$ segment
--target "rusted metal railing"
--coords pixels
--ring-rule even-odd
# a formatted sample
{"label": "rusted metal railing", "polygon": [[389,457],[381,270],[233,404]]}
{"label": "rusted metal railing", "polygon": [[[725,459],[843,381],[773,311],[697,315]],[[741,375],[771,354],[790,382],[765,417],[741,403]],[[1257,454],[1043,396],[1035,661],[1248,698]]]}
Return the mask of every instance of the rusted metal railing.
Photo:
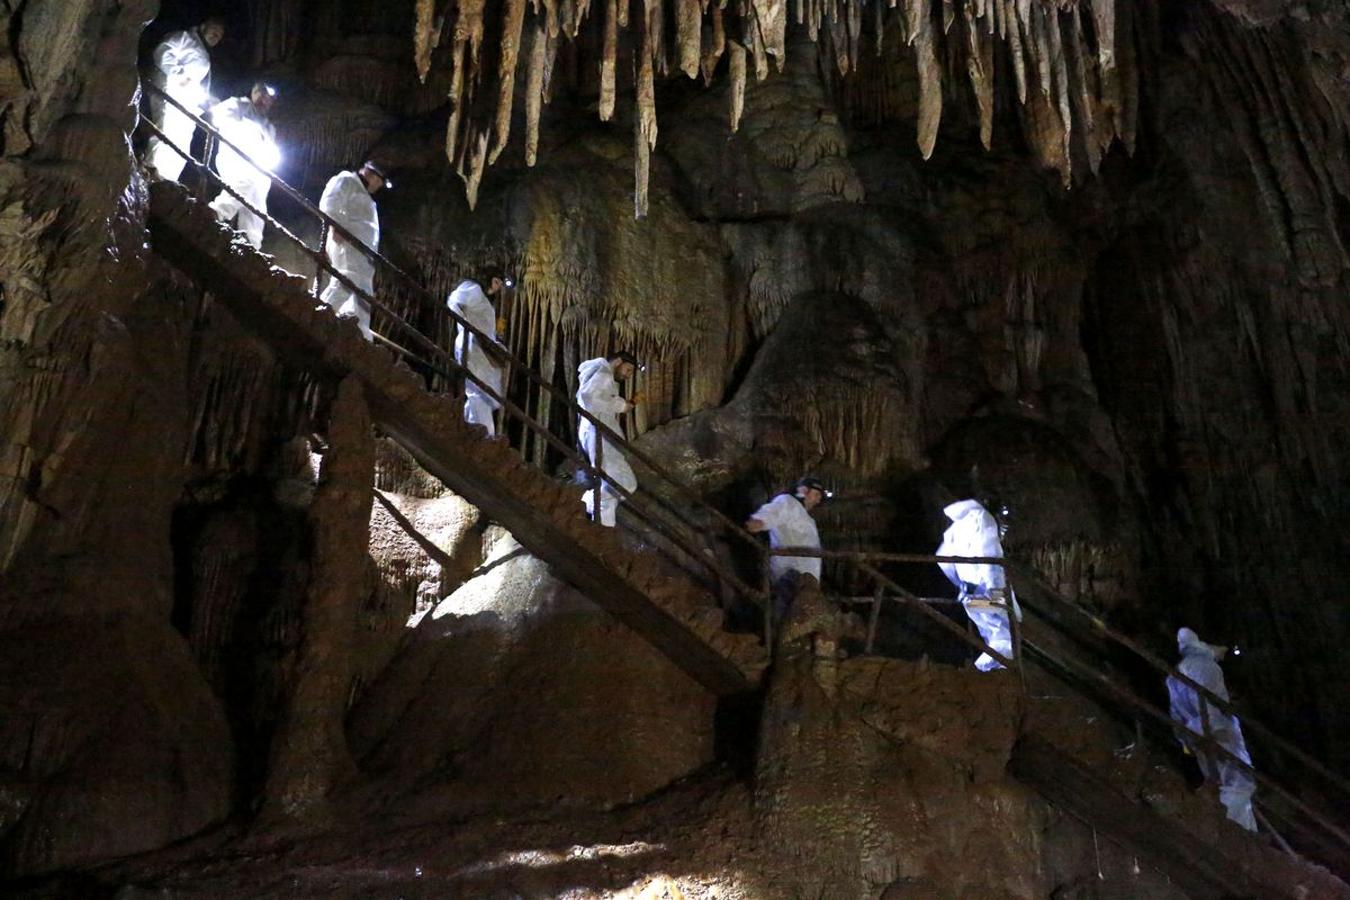
{"label": "rusted metal railing", "polygon": [[[1259,770],[1215,739],[1209,726],[1209,706],[1238,717],[1237,707],[1143,648],[1052,588],[1035,569],[1016,560],[993,557],[959,557],[919,554],[813,550],[798,548],[782,548],[770,551],[770,556],[811,557],[830,561],[871,578],[876,587],[869,616],[865,652],[874,653],[877,624],[883,603],[892,601],[917,610],[968,645],[989,654],[1006,666],[1015,663],[1025,687],[1025,667],[1028,659],[1062,682],[1068,672],[1076,682],[1069,685],[1077,690],[1087,686],[1131,718],[1145,717],[1171,736],[1184,730],[1188,739],[1215,759],[1235,764],[1252,777],[1259,787],[1289,804],[1315,826],[1350,851],[1350,832],[1304,801],[1270,775]],[[1170,714],[1100,668],[1073,655],[1059,654],[1025,636],[1010,605],[1008,612],[1014,643],[1013,660],[1007,660],[934,609],[934,598],[917,597],[880,571],[881,564],[935,565],[939,563],[996,564],[1010,570],[1013,579],[1036,588],[1034,596],[1025,591],[1018,596],[1017,606],[1050,627],[1065,627],[1040,606],[1039,595],[1091,622],[1092,630],[1142,660],[1162,681],[1170,677],[1194,690],[1200,701],[1203,719],[1201,732],[1180,728]],[[1337,808],[1350,808],[1350,784],[1310,755],[1273,732],[1248,714],[1239,715],[1244,730],[1259,737],[1266,748],[1303,763],[1306,771],[1318,776],[1318,783],[1331,787],[1344,801]]]}
{"label": "rusted metal railing", "polygon": [[[313,262],[381,314],[380,324],[392,327],[393,335],[372,328],[373,340],[455,382],[470,380],[528,433],[535,434],[581,472],[594,491],[592,498],[597,514],[602,486],[620,499],[627,510],[680,550],[686,561],[704,570],[709,578],[730,587],[746,601],[767,607],[767,597],[760,586],[753,586],[706,553],[701,539],[705,526],[663,496],[667,492],[714,523],[754,555],[761,568],[767,564],[766,548],[752,534],[687,488],[651,458],[576,403],[572,397],[535,373],[525,362],[435,298],[418,280],[362,241],[274,173],[252,160],[247,152],[218,132],[212,125],[154,85],[145,86],[177,108],[218,143],[234,151],[321,225],[321,231],[331,232],[369,259],[379,272],[391,275],[412,290],[413,295],[505,358],[507,369],[581,421],[586,420],[596,431],[596,461],[591,461],[508,398],[510,383],[499,393],[476,376],[445,348],[333,266],[324,253],[308,246],[301,238],[251,203],[187,150],[176,145],[150,120],[145,124],[195,168],[271,226]],[[601,464],[606,442],[643,467],[665,491],[630,492],[610,477]]]}

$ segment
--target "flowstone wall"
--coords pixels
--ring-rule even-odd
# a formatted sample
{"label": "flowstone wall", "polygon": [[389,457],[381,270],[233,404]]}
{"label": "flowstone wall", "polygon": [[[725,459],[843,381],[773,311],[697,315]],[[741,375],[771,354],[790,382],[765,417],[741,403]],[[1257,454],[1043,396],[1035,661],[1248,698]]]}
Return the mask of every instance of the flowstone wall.
{"label": "flowstone wall", "polygon": [[[1349,626],[1328,588],[1344,575],[1345,285],[1350,176],[1346,165],[1346,10],[1329,3],[1070,4],[1059,14],[1036,7],[1035,72],[1024,97],[1009,39],[986,40],[970,25],[1010,4],[930,5],[934,23],[954,22],[923,39],[914,4],[811,43],[795,24],[747,59],[727,44],[710,83],[621,72],[615,118],[598,122],[606,55],[599,23],[552,51],[545,105],[532,42],[512,87],[488,75],[449,141],[457,152],[499,132],[496,111],[509,99],[511,133],[494,165],[445,150],[460,30],[438,2],[328,5],[310,0],[253,0],[230,9],[232,36],[220,53],[222,92],[263,70],[283,84],[284,177],[314,194],[334,169],[373,154],[394,168],[401,185],[380,199],[388,252],[441,296],[460,278],[506,265],[523,284],[506,314],[508,343],[546,377],[571,388],[577,362],[623,343],[650,362],[632,435],[737,518],[803,471],[822,473],[841,494],[821,518],[828,546],[927,551],[937,543],[942,501],[974,492],[1012,507],[1010,546],[1079,600],[1166,653],[1177,624],[1245,649],[1229,683],[1266,720],[1340,766],[1350,755],[1341,649]],[[156,4],[31,1],[8,11],[0,70],[0,712],[0,858],[7,873],[41,872],[163,846],[297,795],[274,779],[290,700],[311,663],[316,525],[312,515],[337,388],[277,357],[147,245],[144,184],[127,142],[135,121],[137,41]],[[489,522],[376,443],[370,544],[345,558],[354,617],[336,682],[320,684],[325,751],[347,745],[314,793],[339,799],[318,818],[398,805],[400,813],[626,804],[709,764],[716,742],[712,703],[661,660],[522,557],[500,562]],[[823,860],[816,877],[948,879],[912,861],[940,851],[927,848],[905,863]],[[534,42],[549,13],[513,3],[483,6],[487,47],[500,47],[500,11],[520,10]],[[959,662],[959,651],[915,641],[899,622],[882,622],[887,646]],[[443,314],[391,285],[380,288],[391,304],[449,335]],[[634,128],[659,109],[661,142],[634,152]],[[201,6],[166,3],[158,28],[188,23]],[[524,395],[518,399],[567,438],[573,424]],[[1119,79],[1102,80],[1108,6]],[[1081,862],[1081,833],[1042,841]],[[888,749],[859,749],[859,771],[875,773]],[[659,50],[675,74],[685,61],[679,39]],[[812,716],[833,707],[798,683]],[[1078,49],[1043,53],[1073,28]],[[777,17],[782,5],[753,3],[749,15]],[[1015,890],[1044,887],[1027,873]]]}

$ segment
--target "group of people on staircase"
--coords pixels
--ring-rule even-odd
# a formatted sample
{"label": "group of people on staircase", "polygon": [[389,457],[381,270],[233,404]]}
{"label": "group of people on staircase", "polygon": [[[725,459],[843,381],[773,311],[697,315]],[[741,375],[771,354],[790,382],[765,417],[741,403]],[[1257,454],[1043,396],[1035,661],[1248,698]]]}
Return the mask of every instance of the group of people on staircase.
{"label": "group of people on staircase", "polygon": [[[193,28],[171,33],[154,48],[151,81],[162,93],[150,93],[150,120],[156,131],[147,144],[145,161],[161,178],[176,181],[182,176],[197,126],[191,115],[199,115],[212,125],[221,138],[214,165],[223,190],[209,204],[221,222],[237,226],[254,249],[262,247],[268,196],[282,156],[271,117],[278,93],[274,85],[256,80],[246,95],[212,101],[210,49],[218,45],[226,34],[225,20],[212,16]],[[357,169],[340,171],[327,181],[319,203],[320,211],[339,227],[329,228],[322,250],[333,270],[320,299],[342,318],[354,318],[366,340],[372,339],[369,296],[373,293],[375,265],[369,251],[379,250],[380,228],[374,196],[393,183],[375,161],[366,161]]]}
{"label": "group of people on staircase", "polygon": [[278,94],[275,87],[263,81],[255,81],[247,94],[215,101],[211,91],[211,50],[225,38],[226,30],[224,19],[211,16],[195,27],[170,33],[153,50],[151,82],[158,89],[150,94],[150,120],[156,131],[147,143],[146,162],[161,178],[176,181],[181,177],[196,130],[195,114],[211,123],[222,139],[216,157],[216,170],[223,188],[210,205],[222,222],[236,223],[252,247],[261,248],[271,175],[282,162],[271,113]]}
{"label": "group of people on staircase", "polygon": [[[212,101],[210,52],[225,36],[225,21],[212,16],[195,27],[170,34],[154,48],[152,81],[172,102],[152,92],[150,118],[157,131],[147,145],[146,162],[162,179],[179,180],[197,127],[189,112],[210,121],[222,139],[214,164],[223,188],[210,205],[222,222],[237,225],[253,248],[261,248],[268,195],[281,155],[271,117],[278,91],[264,80],[255,82],[247,95]],[[318,207],[331,224],[322,250],[334,272],[319,299],[340,317],[354,318],[365,339],[372,340],[371,309],[380,227],[375,195],[393,185],[381,165],[369,160],[357,168],[333,174],[325,186]],[[938,566],[958,591],[958,599],[989,650],[1006,661],[1015,655],[1012,626],[1022,613],[1001,565],[1003,526],[979,500],[962,499],[943,508],[949,523],[935,555],[983,561],[943,560]],[[631,351],[620,350],[580,363],[577,372],[578,442],[592,469],[582,477],[592,486],[582,497],[588,514],[603,526],[614,527],[621,499],[637,490],[637,478],[622,448],[595,425],[622,434],[618,416],[635,411],[642,396],[623,397],[619,388],[643,369]],[[1229,818],[1251,831],[1256,828],[1252,804],[1255,785],[1239,720],[1203,698],[1191,685],[1172,675],[1166,680],[1179,740],[1199,761],[1207,780],[1216,782]],[[505,274],[487,278],[488,288],[465,279],[449,295],[445,304],[458,321],[454,359],[466,371],[464,419],[495,436],[494,412],[501,406],[506,361],[496,303],[514,284]],[[815,512],[832,494],[819,479],[805,477],[758,508],[744,523],[749,532],[767,534],[771,550],[821,551]],[[1178,631],[1179,673],[1227,702],[1228,696],[1219,662],[1225,649],[1205,643],[1188,627]],[[820,555],[770,555],[769,568],[774,617],[785,617],[802,577],[822,578]],[[974,664],[985,673],[1004,667],[995,656],[983,651]],[[1211,741],[1226,752],[1215,753]]]}

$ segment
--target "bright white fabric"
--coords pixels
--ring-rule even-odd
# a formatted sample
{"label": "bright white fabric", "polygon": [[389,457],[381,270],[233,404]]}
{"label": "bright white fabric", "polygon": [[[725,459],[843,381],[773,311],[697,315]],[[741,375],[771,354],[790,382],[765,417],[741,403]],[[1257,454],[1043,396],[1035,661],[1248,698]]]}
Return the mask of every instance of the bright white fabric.
{"label": "bright white fabric", "polygon": [[[798,498],[783,492],[762,506],[750,517],[765,524],[772,549],[788,548],[821,549],[817,525],[814,518]],[[773,556],[769,562],[771,580],[775,582],[791,571],[810,575],[820,581],[822,565],[819,557],[791,557]]]}
{"label": "bright white fabric", "polygon": [[[236,145],[262,166],[272,168],[279,162],[280,152],[275,140],[275,128],[257,109],[249,98],[236,97],[225,100],[211,108],[208,115],[223,137]],[[266,172],[260,170],[222,143],[217,152],[216,167],[221,180],[244,196],[262,213],[266,213],[266,199],[272,183]],[[229,223],[238,212],[240,227],[255,248],[261,248],[263,224],[261,219],[245,210],[226,191],[222,191],[211,205],[223,222]]]}
{"label": "bright white fabric", "polygon": [[[991,592],[1007,593],[1006,577],[1002,566],[984,563],[938,563],[944,574],[960,591],[960,599],[969,617],[989,647],[1010,659],[1013,654],[1011,628],[1006,610],[990,603]],[[967,499],[949,505],[943,510],[951,522],[936,553],[940,556],[1000,558],[1004,556],[996,520],[978,501]],[[989,653],[981,653],[975,664],[980,671],[989,671],[1003,667]],[[1020,621],[1020,611],[1012,598],[1013,609]]]}
{"label": "bright white fabric", "polygon": [[[475,281],[465,280],[452,291],[447,301],[448,308],[475,328],[496,341],[496,312],[481,286]],[[456,360],[499,397],[503,389],[503,367],[493,360],[477,337],[462,326],[457,326],[455,349]],[[486,393],[481,386],[473,381],[465,379],[465,422],[486,427],[489,436],[495,435],[493,412],[501,405]]]}
{"label": "bright white fabric", "polygon": [[[1195,689],[1170,675],[1167,680],[1172,719],[1190,734],[1204,735],[1207,719],[1209,736],[1249,766],[1251,762],[1238,718],[1221,710],[1201,697]],[[1252,832],[1257,829],[1251,800],[1257,787],[1253,775],[1236,762],[1205,747],[1200,740],[1183,737],[1183,743],[1190,747],[1208,780],[1218,782],[1221,803],[1225,806],[1228,818]],[[1204,643],[1189,629],[1182,629],[1178,636],[1182,658],[1177,667],[1178,671],[1225,701],[1229,699],[1225,681],[1213,647]]]}
{"label": "bright white fabric", "polygon": [[[377,250],[380,236],[378,214],[375,202],[358,173],[346,170],[334,176],[327,182],[320,201],[320,210],[344,227],[370,249]],[[349,242],[335,233],[330,232],[325,247],[332,266],[367,294],[373,296],[374,262]],[[339,317],[355,317],[364,337],[372,341],[370,304],[357,293],[337,279],[331,278],[321,297],[321,301],[334,309]]]}
{"label": "bright white fabric", "polygon": [[[262,217],[249,210],[241,202],[228,192],[222,191],[209,205],[216,213],[220,221],[229,224],[238,218],[238,227],[244,234],[249,243],[256,249],[261,249],[265,223]],[[255,183],[237,185],[236,190],[256,209],[266,211],[267,191],[271,184],[259,185]]]}
{"label": "bright white fabric", "polygon": [[[171,33],[155,49],[153,54],[154,68],[152,82],[189,110],[199,112],[209,100],[210,59],[208,49],[195,29]],[[153,93],[149,101],[152,120],[166,135],[171,143],[188,152],[195,130],[195,124],[187,115]],[[155,134],[147,144],[147,160],[161,177],[176,181],[180,177],[187,160]]]}
{"label": "bright white fabric", "polygon": [[[578,390],[576,396],[578,405],[616,433],[620,432],[618,416],[629,409],[629,405],[620,395],[612,368],[606,359],[598,358],[582,363],[578,369]],[[599,467],[607,477],[602,487],[597,511],[592,489],[583,495],[583,502],[594,517],[598,511],[601,523],[612,528],[616,523],[616,512],[620,498],[610,481],[617,482],[622,488],[631,493],[637,489],[637,478],[625,456],[608,438],[601,443],[602,455]],[[598,432],[589,420],[582,418],[579,423],[579,438],[583,452],[595,467]]]}

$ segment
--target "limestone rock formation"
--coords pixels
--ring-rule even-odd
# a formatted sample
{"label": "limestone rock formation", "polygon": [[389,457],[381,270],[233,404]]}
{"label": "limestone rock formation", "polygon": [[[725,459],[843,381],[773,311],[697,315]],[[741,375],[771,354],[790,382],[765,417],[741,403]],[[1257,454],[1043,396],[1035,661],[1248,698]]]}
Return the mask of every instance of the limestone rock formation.
{"label": "limestone rock formation", "polygon": [[[283,178],[313,196],[334,171],[373,156],[394,170],[398,189],[379,195],[385,250],[427,293],[380,272],[378,297],[445,347],[454,335],[440,300],[461,278],[514,273],[521,287],[503,306],[506,345],[543,379],[570,394],[579,362],[623,345],[647,362],[628,436],[733,521],[808,470],[839,490],[818,518],[828,548],[927,553],[937,544],[945,501],[972,495],[1011,509],[1008,549],[1081,606],[1169,659],[1179,624],[1243,651],[1226,665],[1239,705],[1342,773],[1350,756],[1344,656],[1345,494],[1350,11],[1327,0],[1015,0],[693,3],[251,0],[225,5],[231,36],[215,54],[222,93],[265,73],[282,85]],[[1052,680],[977,677],[961,642],[891,608],[878,618],[880,659],[842,658],[859,649],[825,605],[779,651],[760,696],[716,699],[378,432],[337,375],[358,363],[475,461],[518,479],[573,540],[673,602],[701,640],[756,654],[757,611],[644,562],[657,537],[592,535],[556,447],[507,427],[507,444],[473,443],[456,418],[455,379],[362,343],[307,300],[314,263],[270,228],[276,271],[198,216],[208,254],[246,273],[233,281],[177,265],[148,222],[151,187],[135,160],[138,44],[195,20],[204,4],[26,0],[0,12],[0,683],[0,891],[76,897],[162,889],[206,896],[462,895],[1183,897],[1166,866],[1109,843],[1015,775],[1032,737],[1090,768],[1096,784],[1234,859],[1232,877],[1320,897],[1345,896],[1335,878],[1233,832],[1185,759]],[[241,290],[260,291],[318,336],[291,346],[236,312]],[[517,376],[509,398],[567,444],[576,428],[564,408]],[[1156,700],[1160,680],[1092,644],[1105,670]],[[1256,764],[1321,803],[1287,758],[1252,738]],[[748,578],[751,560],[708,519],[706,549]],[[895,565],[894,576],[925,597],[949,588],[932,567]],[[275,190],[271,211],[313,244],[316,222]],[[820,604],[864,591],[831,562]],[[1293,831],[1297,847],[1333,865],[1341,859]]]}

